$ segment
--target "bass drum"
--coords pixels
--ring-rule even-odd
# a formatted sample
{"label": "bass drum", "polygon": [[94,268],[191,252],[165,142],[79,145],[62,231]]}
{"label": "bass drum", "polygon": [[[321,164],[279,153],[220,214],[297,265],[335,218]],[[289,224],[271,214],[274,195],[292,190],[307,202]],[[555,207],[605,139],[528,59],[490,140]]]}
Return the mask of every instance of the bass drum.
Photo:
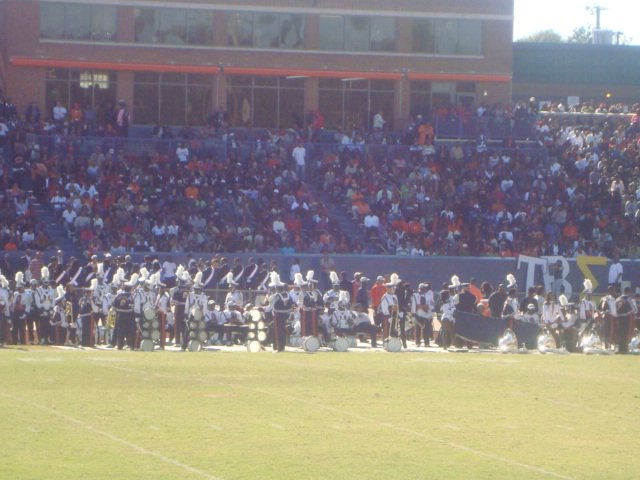
{"label": "bass drum", "polygon": [[262,350],[262,346],[260,342],[256,340],[252,340],[247,343],[247,350],[252,353],[257,353],[261,351]]}
{"label": "bass drum", "polygon": [[197,307],[193,307],[190,312],[190,316],[197,322],[203,321],[204,317],[204,316],[201,308]]}
{"label": "bass drum", "polygon": [[145,308],[143,312],[143,316],[145,320],[152,321],[156,319],[157,315],[156,311],[154,308],[148,307],[146,308]]}
{"label": "bass drum", "polygon": [[201,344],[199,340],[195,339],[196,340],[190,340],[187,347],[190,352],[199,352],[201,349]]}
{"label": "bass drum", "polygon": [[401,351],[402,347],[402,343],[400,338],[396,337],[391,337],[384,342],[384,347],[387,352],[397,353]]}
{"label": "bass drum", "polygon": [[314,336],[311,336],[304,338],[302,346],[305,351],[311,353],[317,352],[320,346],[320,342],[318,338]]}
{"label": "bass drum", "polygon": [[140,341],[140,351],[142,351],[149,352],[154,351],[154,344],[152,340],[148,339],[144,339]]}
{"label": "bass drum", "polygon": [[349,343],[346,337],[336,337],[332,342],[332,347],[334,351],[339,352],[347,352],[349,347]]}

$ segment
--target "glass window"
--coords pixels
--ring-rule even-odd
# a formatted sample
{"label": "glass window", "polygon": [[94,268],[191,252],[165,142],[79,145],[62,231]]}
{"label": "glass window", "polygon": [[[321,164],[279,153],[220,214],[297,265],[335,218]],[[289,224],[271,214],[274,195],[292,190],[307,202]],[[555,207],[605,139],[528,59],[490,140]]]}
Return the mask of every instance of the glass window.
{"label": "glass window", "polygon": [[227,103],[227,108],[231,125],[236,126],[251,126],[252,113],[251,109],[252,99],[252,89],[249,87],[234,87],[236,86],[228,88]]}
{"label": "glass window", "polygon": [[319,81],[319,88],[322,89],[337,89],[341,90],[342,88],[342,83],[340,79],[332,78],[320,78]]}
{"label": "glass window", "polygon": [[135,8],[134,12],[135,32],[135,41],[139,43],[144,43],[149,44],[158,43],[159,39],[157,35],[158,25],[157,13],[155,9],[151,8]]}
{"label": "glass window", "polygon": [[344,127],[343,122],[343,114],[342,91],[336,90],[327,90],[321,89],[319,92],[319,105],[321,105],[321,112],[325,120],[325,127],[331,129]]}
{"label": "glass window", "polygon": [[159,21],[158,35],[161,43],[171,45],[182,45],[186,44],[186,10],[170,8],[163,8],[158,9]]}
{"label": "glass window", "polygon": [[384,17],[371,17],[371,51],[382,51],[387,52],[395,50],[395,29],[396,21],[394,18]]}
{"label": "glass window", "polygon": [[208,114],[212,111],[213,95],[213,88],[211,87],[189,86],[187,90],[186,119],[187,124],[196,126],[204,124]]}
{"label": "glass window", "polygon": [[186,103],[185,105],[186,87],[183,85],[162,85],[160,88],[160,119],[163,124],[176,125],[184,125],[185,121]]}
{"label": "glass window", "polygon": [[49,3],[40,3],[40,34],[42,38],[49,39],[61,39],[65,37],[64,28],[65,15],[64,6],[65,5]]}
{"label": "glass window", "polygon": [[154,72],[134,72],[134,83],[157,83],[159,79],[159,74]]}
{"label": "glass window", "polygon": [[458,39],[458,53],[468,55],[479,55],[483,53],[482,38],[482,22],[473,20],[459,20]]}
{"label": "glass window", "polygon": [[227,82],[230,86],[251,86],[253,82],[252,81],[252,77],[250,76],[239,75],[235,76],[232,76],[228,77]]}
{"label": "glass window", "polygon": [[49,113],[58,100],[69,109],[74,104],[78,103],[85,113],[85,119],[104,123],[107,117],[106,113],[116,102],[116,76],[115,72],[64,70],[60,69],[47,72],[45,92],[47,109]]}
{"label": "glass window", "polygon": [[273,127],[278,125],[278,89],[257,88],[254,90],[253,123],[253,127],[262,127],[266,128]]}
{"label": "glass window", "polygon": [[242,47],[250,47],[253,43],[253,17],[251,13],[229,13],[227,24],[228,44],[229,46]]}
{"label": "glass window", "polygon": [[254,21],[254,47],[273,48],[277,48],[279,45],[279,24],[277,15],[268,13],[263,13],[259,14],[255,14]]}
{"label": "glass window", "polygon": [[457,51],[457,47],[458,25],[456,20],[446,19],[438,19],[435,23],[436,53],[441,54],[455,54]]}
{"label": "glass window", "polygon": [[411,90],[414,91],[424,91],[429,92],[431,89],[431,82],[429,81],[425,81],[419,80],[421,81],[412,81],[411,84]]}
{"label": "glass window", "polygon": [[133,117],[135,122],[139,124],[146,124],[154,125],[159,123],[159,114],[158,110],[159,102],[159,87],[155,85],[134,84],[134,100]]}
{"label": "glass window", "polygon": [[476,91],[476,84],[473,82],[458,82],[456,86],[456,91],[458,92],[462,92],[475,93]]}
{"label": "glass window", "polygon": [[368,17],[362,16],[348,16],[345,21],[345,36],[344,49],[347,51],[368,51],[370,48],[370,22]]}
{"label": "glass window", "polygon": [[434,19],[414,19],[412,23],[412,52],[419,53],[435,53],[435,34]]}
{"label": "glass window", "polygon": [[343,17],[337,16],[320,15],[319,20],[319,46],[320,50],[340,51],[344,49],[344,21]]}
{"label": "glass window", "polygon": [[304,89],[305,81],[304,83],[304,78],[283,78],[285,79],[281,79],[281,84],[283,88],[293,88]]}
{"label": "glass window", "polygon": [[280,47],[294,49],[304,47],[304,16],[297,14],[282,14],[280,17]]}
{"label": "glass window", "polygon": [[279,118],[279,122],[278,126],[282,128],[304,128],[304,124],[303,120],[304,116],[304,90],[297,88],[282,88],[280,91],[278,108]]}
{"label": "glass window", "polygon": [[213,45],[213,28],[214,16],[213,12],[197,10],[187,10],[187,43],[194,45],[205,45],[209,46]]}
{"label": "glass window", "polygon": [[259,76],[255,76],[257,77],[254,77],[254,85],[257,86],[276,87],[277,89],[278,83],[278,77]]}
{"label": "glass window", "polygon": [[209,86],[213,84],[214,78],[212,75],[202,74],[187,74],[187,83],[190,85],[198,85]]}
{"label": "glass window", "polygon": [[91,6],[87,5],[65,5],[65,27],[66,37],[72,40],[89,40],[91,37]]}
{"label": "glass window", "polygon": [[92,39],[99,41],[115,41],[117,32],[117,8],[114,6],[92,6]]}
{"label": "glass window", "polygon": [[164,84],[177,84],[184,85],[186,82],[186,74],[178,73],[163,73],[161,77],[161,82]]}

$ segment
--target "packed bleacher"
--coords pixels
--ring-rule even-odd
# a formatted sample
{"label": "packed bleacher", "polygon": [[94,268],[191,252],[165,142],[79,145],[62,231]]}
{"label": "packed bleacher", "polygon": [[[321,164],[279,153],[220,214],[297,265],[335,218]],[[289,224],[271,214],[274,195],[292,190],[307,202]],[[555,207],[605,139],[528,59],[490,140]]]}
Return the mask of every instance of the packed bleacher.
{"label": "packed bleacher", "polygon": [[[638,156],[640,124],[637,106],[597,105],[538,107],[534,102],[466,108],[440,108],[429,115],[412,117],[399,133],[376,129],[370,132],[313,132],[313,139],[305,138],[307,132],[290,130],[243,132],[215,120],[201,128],[177,130],[156,126],[151,141],[119,136],[116,113],[101,123],[74,104],[60,121],[41,114],[33,103],[22,116],[4,99],[0,112],[4,163],[1,238],[4,250],[50,247],[45,224],[34,214],[33,201],[48,202],[71,239],[88,254],[105,251],[202,252],[358,252],[362,248],[340,228],[333,206],[350,218],[382,253],[405,255],[459,255],[488,256],[601,254],[637,258],[639,179]],[[301,143],[306,149],[306,165],[298,168],[291,152]],[[578,116],[565,115],[568,110],[580,111]]]}

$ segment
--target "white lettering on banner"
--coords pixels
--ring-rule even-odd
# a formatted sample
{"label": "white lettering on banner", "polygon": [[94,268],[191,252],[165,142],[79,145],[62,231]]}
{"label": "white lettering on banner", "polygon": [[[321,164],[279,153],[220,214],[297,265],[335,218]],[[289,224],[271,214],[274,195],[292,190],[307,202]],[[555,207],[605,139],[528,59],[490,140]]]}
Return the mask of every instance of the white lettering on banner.
{"label": "white lettering on banner", "polygon": [[566,279],[570,272],[570,266],[566,258],[559,256],[532,257],[524,255],[519,255],[516,269],[520,270],[522,264],[526,264],[527,272],[526,270],[525,291],[535,285],[535,278],[536,268],[539,267],[542,269],[542,274],[545,291],[551,291],[554,278],[552,273],[550,272],[549,265],[556,263],[559,259],[562,263],[562,284],[565,294],[568,298],[573,292],[572,285]]}

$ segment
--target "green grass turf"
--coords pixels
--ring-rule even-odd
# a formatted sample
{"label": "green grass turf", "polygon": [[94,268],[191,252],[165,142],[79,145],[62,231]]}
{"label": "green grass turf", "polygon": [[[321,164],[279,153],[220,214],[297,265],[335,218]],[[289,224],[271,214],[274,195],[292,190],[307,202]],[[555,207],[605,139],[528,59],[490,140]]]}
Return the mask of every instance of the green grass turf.
{"label": "green grass turf", "polygon": [[26,350],[0,348],[0,406],[1,412],[0,479],[434,479],[447,478],[500,479],[571,478],[580,479],[639,478],[640,358],[629,356],[594,357],[579,355],[564,356],[436,353],[263,353],[66,351],[52,348],[32,347]]}

